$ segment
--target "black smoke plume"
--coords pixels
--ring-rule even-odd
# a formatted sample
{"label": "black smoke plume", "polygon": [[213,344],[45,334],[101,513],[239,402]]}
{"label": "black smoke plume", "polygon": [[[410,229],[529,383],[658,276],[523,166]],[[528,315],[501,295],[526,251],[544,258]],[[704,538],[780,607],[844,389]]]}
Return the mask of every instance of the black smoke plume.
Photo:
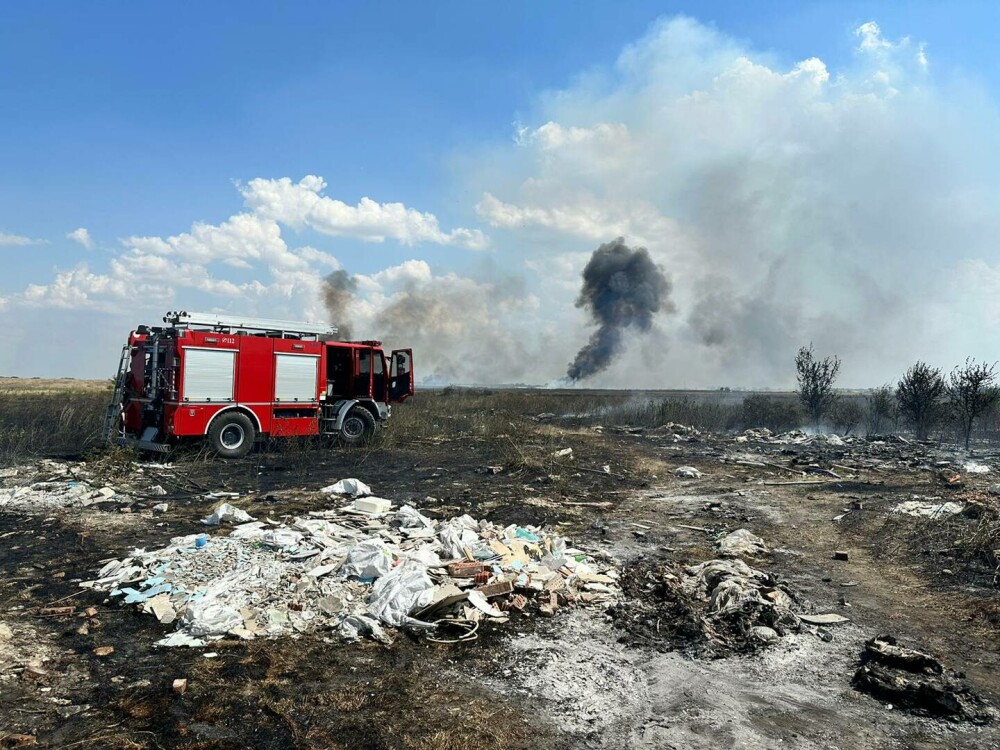
{"label": "black smoke plume", "polygon": [[598,328],[592,335],[589,342],[579,351],[566,373],[572,381],[585,378],[605,369],[620,350],[624,331],[630,328],[645,332],[651,327],[654,314],[661,310],[674,311],[674,305],[668,298],[672,286],[660,266],[656,265],[644,247],[629,248],[621,237],[596,249],[583,272],[583,286],[576,305],[589,311]]}
{"label": "black smoke plume", "polygon": [[351,328],[349,312],[357,286],[357,280],[343,269],[331,273],[324,278],[321,287],[321,298],[326,308],[330,324],[338,326],[338,334],[343,341],[351,338]]}

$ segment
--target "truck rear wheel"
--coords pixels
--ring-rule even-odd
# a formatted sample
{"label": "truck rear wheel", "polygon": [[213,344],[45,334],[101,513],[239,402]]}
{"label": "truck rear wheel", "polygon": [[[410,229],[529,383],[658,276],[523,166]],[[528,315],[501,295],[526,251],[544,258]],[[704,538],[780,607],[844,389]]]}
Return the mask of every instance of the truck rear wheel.
{"label": "truck rear wheel", "polygon": [[342,424],[339,436],[341,441],[348,445],[361,445],[367,443],[373,438],[376,428],[376,421],[372,414],[362,406],[354,406],[348,412]]}
{"label": "truck rear wheel", "polygon": [[218,455],[224,458],[242,458],[252,449],[256,434],[252,421],[244,414],[236,412],[220,414],[212,423],[208,433],[208,437],[211,448]]}

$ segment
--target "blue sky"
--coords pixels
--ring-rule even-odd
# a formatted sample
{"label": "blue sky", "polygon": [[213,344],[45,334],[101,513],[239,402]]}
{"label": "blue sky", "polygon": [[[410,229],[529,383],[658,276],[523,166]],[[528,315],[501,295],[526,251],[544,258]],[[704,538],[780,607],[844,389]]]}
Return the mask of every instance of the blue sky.
{"label": "blue sky", "polygon": [[[21,331],[64,314],[74,303],[48,306],[18,298],[29,285],[49,285],[58,272],[84,263],[94,274],[104,274],[128,237],[169,237],[188,232],[197,221],[218,226],[245,205],[238,187],[256,179],[324,177],[326,195],[352,206],[366,196],[379,203],[398,203],[435,217],[444,233],[461,227],[489,234],[489,250],[469,252],[445,240],[384,241],[283,223],[283,240],[326,253],[353,273],[371,276],[413,260],[424,261],[435,275],[456,274],[483,284],[493,277],[520,277],[518,295],[549,297],[526,264],[549,248],[590,252],[594,239],[516,237],[511,226],[491,229],[479,205],[483,195],[531,182],[530,154],[511,152],[516,122],[535,129],[570,110],[580,126],[593,126],[580,102],[623,84],[612,71],[623,50],[645,38],[656,23],[682,14],[711,32],[718,48],[732,46],[773,70],[787,71],[800,61],[818,57],[835,78],[858,68],[858,27],[875,20],[894,50],[927,50],[934,90],[956,114],[972,111],[984,130],[989,130],[1000,74],[994,43],[1000,10],[992,3],[721,3],[583,2],[293,3],[5,3],[0,20],[0,234],[34,240],[35,244],[0,246],[5,271],[0,281],[0,316]],[[119,301],[93,313],[119,329],[67,375],[99,375],[110,342],[121,337],[146,305],[123,310]],[[38,352],[28,357],[0,357],[2,373],[54,375],[63,365]],[[586,331],[586,319],[557,316],[540,305],[536,327],[523,309],[521,324],[540,331],[552,320]],[[364,303],[373,320],[392,291],[372,280]],[[257,279],[256,270],[231,262],[225,277],[238,285]],[[224,308],[239,307],[239,299],[218,299],[202,289],[193,299]],[[65,236],[81,226],[88,230],[90,250]],[[535,343],[541,349],[562,337],[558,324]],[[630,112],[609,110],[608,122],[630,123]],[[650,199],[667,219],[683,221],[650,194]],[[725,377],[719,362],[704,371],[707,379]],[[771,372],[760,367],[746,377],[768,381]],[[479,378],[458,368],[455,377]],[[9,332],[3,343],[24,340]],[[552,379],[548,369],[535,380]]]}

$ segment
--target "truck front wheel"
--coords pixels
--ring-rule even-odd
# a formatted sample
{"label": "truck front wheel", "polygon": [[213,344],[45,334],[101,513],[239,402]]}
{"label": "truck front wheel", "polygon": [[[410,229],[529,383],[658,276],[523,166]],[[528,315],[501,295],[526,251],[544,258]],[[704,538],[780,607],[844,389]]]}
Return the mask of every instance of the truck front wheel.
{"label": "truck front wheel", "polygon": [[366,409],[360,406],[354,406],[348,412],[342,424],[340,432],[340,440],[347,445],[361,445],[370,441],[375,434],[376,422],[372,414]]}
{"label": "truck front wheel", "polygon": [[242,458],[252,449],[256,434],[253,423],[245,414],[235,413],[223,413],[213,421],[208,433],[208,437],[211,448],[218,455],[224,458]]}

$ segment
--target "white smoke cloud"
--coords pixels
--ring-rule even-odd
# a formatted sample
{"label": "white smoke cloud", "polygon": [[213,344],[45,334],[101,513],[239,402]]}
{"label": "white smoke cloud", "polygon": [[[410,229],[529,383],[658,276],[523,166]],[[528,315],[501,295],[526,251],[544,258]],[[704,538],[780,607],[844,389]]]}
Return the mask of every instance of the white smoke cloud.
{"label": "white smoke cloud", "polygon": [[[998,259],[994,241],[1000,222],[994,210],[1000,190],[996,143],[998,116],[970,87],[940,87],[929,76],[925,47],[907,39],[891,40],[872,22],[857,28],[855,56],[847,68],[831,72],[817,57],[781,67],[717,32],[684,18],[658,22],[644,38],[625,49],[611,69],[594,71],[570,87],[544,96],[535,122],[519,125],[512,155],[499,156],[512,167],[484,189],[477,211],[500,232],[493,243],[505,247],[531,232],[548,231],[554,254],[565,258],[567,236],[606,242],[618,234],[647,248],[672,276],[678,312],[675,322],[663,319],[645,343],[639,342],[595,385],[788,385],[795,348],[807,342],[844,357],[844,384],[867,385],[895,376],[916,357],[959,361],[969,354],[987,358],[1000,342],[995,326],[972,320],[937,340],[943,310],[958,310],[961,297],[986,293],[946,281],[973,258],[993,269]],[[527,261],[536,269],[560,274],[559,266],[536,253]],[[578,277],[582,261],[562,270],[556,290]]]}
{"label": "white smoke cloud", "polygon": [[527,337],[524,332],[538,327],[540,299],[527,291],[522,279],[495,272],[488,280],[476,280],[453,273],[434,274],[427,262],[412,260],[370,275],[356,277],[362,296],[352,309],[352,331],[355,338],[376,338],[414,348],[418,379],[425,383],[499,383],[534,382],[540,370],[539,347],[549,339],[544,330]]}

